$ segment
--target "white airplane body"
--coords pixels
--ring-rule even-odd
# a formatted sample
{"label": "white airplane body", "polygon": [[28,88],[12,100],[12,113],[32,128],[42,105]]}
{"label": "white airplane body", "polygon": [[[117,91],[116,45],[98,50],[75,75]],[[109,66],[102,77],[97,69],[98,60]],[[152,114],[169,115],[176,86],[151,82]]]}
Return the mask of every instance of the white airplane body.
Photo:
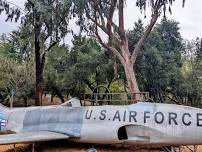
{"label": "white airplane body", "polygon": [[140,103],[124,106],[99,106],[77,107],[70,107],[63,105],[38,107],[18,108],[8,109],[1,106],[0,111],[1,129],[15,132],[14,134],[4,135],[0,135],[0,144],[9,144],[25,142],[35,142],[62,139],[68,139],[76,142],[106,144],[115,144],[120,143],[124,144],[145,145],[192,145],[202,144],[202,110],[197,108],[168,104],[160,104],[156,103],[140,102]]}

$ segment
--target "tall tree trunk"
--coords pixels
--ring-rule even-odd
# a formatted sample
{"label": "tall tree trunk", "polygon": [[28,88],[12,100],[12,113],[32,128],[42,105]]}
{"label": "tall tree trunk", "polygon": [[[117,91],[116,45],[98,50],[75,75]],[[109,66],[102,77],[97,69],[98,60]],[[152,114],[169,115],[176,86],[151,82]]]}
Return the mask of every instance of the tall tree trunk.
{"label": "tall tree trunk", "polygon": [[140,94],[139,94],[140,92],[137,82],[134,69],[134,63],[136,62],[131,59],[131,55],[129,51],[128,45],[128,41],[126,37],[122,40],[122,42],[120,46],[122,55],[122,58],[118,57],[118,58],[122,64],[124,68],[126,78],[131,98],[132,101],[135,102],[139,101],[141,98],[140,99]]}
{"label": "tall tree trunk", "polygon": [[139,100],[140,100],[140,95],[137,93],[140,93],[140,91],[137,83],[134,69],[132,64],[130,63],[126,63],[124,66],[125,76],[126,74],[126,79],[128,84],[128,88],[131,95],[131,99],[135,102]]}
{"label": "tall tree trunk", "polygon": [[51,103],[53,103],[53,97],[54,97],[53,93],[51,93]]}
{"label": "tall tree trunk", "polygon": [[38,47],[35,47],[35,54],[36,58],[35,56],[36,64],[36,90],[35,94],[36,92],[35,99],[35,105],[38,106],[42,105],[42,101],[43,89],[43,75],[44,63],[45,57],[43,54],[41,58],[40,47],[40,45],[39,47],[37,43],[36,45]]}
{"label": "tall tree trunk", "polygon": [[[42,105],[43,86],[44,85],[43,76],[44,67],[45,61],[45,52],[50,50],[51,48],[57,44],[57,42],[53,42],[48,48],[47,50],[43,49],[41,49],[40,38],[41,31],[43,24],[42,26],[41,17],[41,12],[40,12],[36,9],[38,8],[33,5],[35,4],[30,1],[32,0],[28,0],[32,7],[33,11],[34,26],[35,46],[35,61],[36,67],[35,65],[36,71],[36,79],[35,96],[35,105],[38,106]],[[48,37],[45,39],[46,40]]]}
{"label": "tall tree trunk", "polygon": [[40,69],[38,69],[36,73],[37,73],[36,76],[36,88],[35,103],[36,106],[41,106],[42,105],[42,101],[43,89],[43,75]]}
{"label": "tall tree trunk", "polygon": [[35,97],[35,105],[38,106],[42,105],[43,86],[43,71],[44,67],[45,55],[42,51],[40,45],[40,33],[41,29],[40,20],[40,14],[36,11],[35,10],[34,17],[35,21],[34,25],[35,41],[35,60],[36,76],[36,80]]}

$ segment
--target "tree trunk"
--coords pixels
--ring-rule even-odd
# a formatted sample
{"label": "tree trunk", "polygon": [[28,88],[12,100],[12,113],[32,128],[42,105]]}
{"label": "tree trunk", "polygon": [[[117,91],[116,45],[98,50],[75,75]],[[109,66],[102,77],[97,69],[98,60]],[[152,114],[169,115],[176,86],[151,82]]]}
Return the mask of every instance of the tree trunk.
{"label": "tree trunk", "polygon": [[35,100],[35,106],[41,106],[42,105],[42,101],[43,89],[43,82],[36,80],[36,87]]}
{"label": "tree trunk", "polygon": [[24,106],[27,107],[28,107],[27,99],[28,101],[27,97],[23,97],[24,102]]}
{"label": "tree trunk", "polygon": [[35,97],[35,105],[38,106],[42,105],[43,86],[43,72],[45,59],[45,55],[41,49],[40,44],[40,33],[41,29],[40,20],[40,12],[39,14],[36,10],[34,14],[35,22],[34,26],[35,42],[35,60],[36,76],[36,80]]}
{"label": "tree trunk", "polygon": [[140,95],[136,93],[140,93],[139,88],[137,83],[135,74],[133,66],[131,63],[126,63],[124,66],[125,73],[127,82],[128,84],[128,88],[131,95],[131,100],[134,100],[132,101],[137,102],[139,99],[140,101]]}
{"label": "tree trunk", "polygon": [[51,95],[51,103],[53,103],[54,93],[52,90]]}
{"label": "tree trunk", "polygon": [[37,106],[41,106],[42,104],[43,86],[43,66],[44,62],[43,64],[44,61],[40,58],[41,54],[38,51],[38,50],[35,51],[36,59],[36,85],[35,104]]}
{"label": "tree trunk", "polygon": [[54,87],[52,87],[54,94],[58,96],[63,104],[65,101],[61,92],[55,85]]}
{"label": "tree trunk", "polygon": [[141,99],[140,92],[136,79],[134,68],[134,65],[135,61],[133,61],[131,55],[129,51],[128,45],[128,41],[126,38],[124,41],[123,39],[121,46],[120,46],[123,58],[124,59],[118,58],[122,64],[124,68],[126,78],[132,102],[137,102]]}
{"label": "tree trunk", "polygon": [[35,44],[35,54],[36,70],[36,88],[35,103],[36,106],[41,106],[42,104],[43,88],[44,83],[43,76],[44,66],[45,60],[45,56],[44,52],[42,55],[41,51],[42,52],[40,48],[40,43],[36,41]]}

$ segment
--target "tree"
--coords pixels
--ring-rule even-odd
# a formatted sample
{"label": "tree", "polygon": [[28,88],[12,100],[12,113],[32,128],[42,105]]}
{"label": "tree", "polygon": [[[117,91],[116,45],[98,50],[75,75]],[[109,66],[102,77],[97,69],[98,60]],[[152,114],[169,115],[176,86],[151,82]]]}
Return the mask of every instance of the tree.
{"label": "tree", "polygon": [[[36,89],[35,101],[35,105],[41,105],[42,103],[43,85],[43,76],[45,57],[45,53],[51,49],[54,45],[59,42],[61,38],[63,38],[68,31],[67,28],[68,21],[65,16],[67,16],[69,11],[68,3],[64,3],[66,7],[63,7],[63,3],[57,0],[53,1],[33,0],[28,0],[25,5],[25,10],[22,9],[16,5],[12,3],[10,3],[5,0],[0,0],[0,13],[5,10],[7,17],[6,21],[10,20],[12,21],[14,17],[17,22],[21,14],[21,11],[23,11],[24,15],[22,18],[23,26],[25,26],[31,29],[32,29],[34,37],[35,56],[36,70]],[[14,9],[10,7],[10,4],[15,5]]]}
{"label": "tree", "polygon": [[185,41],[184,44],[185,50],[184,48],[183,57],[183,63],[182,72],[183,78],[181,81],[184,81],[184,83],[182,82],[178,89],[176,90],[176,94],[175,96],[181,103],[193,106],[201,107],[202,103],[202,88],[201,90],[202,82],[202,46],[201,39],[197,38],[196,40],[189,41]]}
{"label": "tree", "polygon": [[69,68],[69,49],[67,46],[61,45],[55,45],[47,54],[45,66],[45,74],[44,72],[45,80],[45,91],[51,93],[52,98],[51,99],[52,101],[53,97],[53,96],[57,95],[63,103],[64,101],[65,103],[64,96],[65,94],[66,96],[65,87],[66,89],[66,85],[71,85],[71,82],[66,83],[65,79],[67,79],[71,76],[67,74],[66,75],[66,70],[70,69]]}
{"label": "tree", "polygon": [[93,39],[80,36],[82,35],[76,36],[75,34],[73,41],[73,47],[69,51],[68,47],[61,45],[53,47],[47,54],[47,59],[45,71],[45,77],[46,91],[51,92],[59,97],[63,103],[64,102],[63,95],[79,96],[83,94],[87,91],[88,92],[93,92],[98,90],[94,89],[99,85],[105,86],[109,88],[113,80],[114,82],[113,61],[107,55],[104,49],[101,48],[97,42]]}
{"label": "tree", "polygon": [[160,26],[157,26],[157,30],[160,35],[163,42],[163,46],[162,44],[163,50],[163,63],[162,68],[165,72],[164,73],[166,74],[165,77],[167,80],[167,87],[164,86],[165,90],[164,88],[161,92],[165,91],[164,92],[164,97],[165,95],[164,102],[167,96],[168,98],[170,93],[171,94],[174,96],[176,95],[177,89],[181,83],[178,81],[182,79],[181,68],[183,63],[181,53],[183,49],[182,39],[179,30],[179,23],[175,21],[171,20],[163,19]]}
{"label": "tree", "polygon": [[[22,98],[27,105],[27,99],[33,96],[34,90],[34,75],[33,64],[29,63],[25,63],[21,64],[17,63],[13,60],[5,57],[4,58],[0,57],[0,90],[5,90],[6,87],[9,91],[11,88],[15,88],[17,93],[16,95],[19,99]],[[7,93],[10,94],[10,92]],[[1,91],[0,93],[2,93]]]}
{"label": "tree", "polygon": [[2,35],[0,41],[3,48],[2,55],[3,56],[10,58],[11,58],[17,62],[18,63],[25,63],[31,61],[33,61],[34,53],[34,47],[33,34],[31,29],[27,27],[21,26],[18,29],[11,32],[7,35]]}
{"label": "tree", "polygon": [[[140,93],[136,78],[135,74],[136,74],[133,67],[136,61],[138,55],[146,40],[150,33],[158,18],[162,12],[165,14],[167,7],[171,13],[171,6],[174,1],[172,0],[161,0],[163,1],[155,0],[136,0],[136,4],[140,9],[141,11],[146,9],[149,5],[151,8],[151,18],[150,23],[147,27],[144,32],[140,37],[134,47],[133,51],[130,52],[128,46],[128,38],[127,34],[125,30],[124,21],[124,8],[125,0],[113,0],[107,1],[109,0],[100,1],[90,0],[86,1],[82,0],[75,0],[73,7],[74,13],[72,14],[77,14],[79,19],[78,23],[82,29],[90,31],[90,33],[96,36],[101,45],[110,51],[120,62],[123,65],[130,93]],[[100,35],[100,31],[104,32],[108,38],[107,44]],[[118,13],[118,26],[114,21],[116,10]]]}
{"label": "tree", "polygon": [[26,102],[28,98],[33,97],[34,93],[34,80],[35,76],[34,74],[35,70],[33,69],[34,63],[32,56],[33,49],[31,45],[31,41],[27,35],[29,35],[28,29],[20,27],[19,29],[10,33],[9,36],[5,35],[2,35],[0,41],[0,60],[1,58],[0,67],[0,79],[1,83],[0,87],[1,93],[5,91],[7,95],[10,94],[10,89],[15,87],[17,94],[15,95],[18,99],[22,99]]}
{"label": "tree", "polygon": [[[179,84],[178,80],[181,79],[181,69],[182,63],[181,52],[183,47],[182,40],[181,36],[179,32],[179,27],[177,22],[172,20],[168,20],[164,18],[160,23],[156,25],[147,40],[140,54],[137,59],[137,63],[135,67],[137,72],[137,78],[141,85],[139,86],[144,90],[150,92],[151,97],[153,97],[155,101],[159,101],[164,102],[168,94],[168,92],[174,94]],[[140,20],[135,26],[133,30],[129,32],[129,47],[131,51],[133,49],[133,45],[137,40],[144,28]]]}
{"label": "tree", "polygon": [[27,12],[26,13],[25,17],[23,19],[23,25],[33,29],[34,40],[35,54],[35,59],[36,67],[35,65],[36,73],[36,86],[35,105],[42,105],[42,97],[44,84],[43,73],[44,75],[45,54],[54,46],[58,43],[59,43],[61,39],[65,36],[67,32],[69,32],[67,27],[68,23],[68,22],[67,18],[69,14],[64,12],[69,12],[69,8],[71,5],[65,2],[66,6],[65,8],[64,5],[61,1],[56,0],[54,1],[32,0],[28,0],[28,1],[25,6]]}
{"label": "tree", "polygon": [[74,45],[70,53],[71,60],[73,61],[75,68],[75,77],[79,80],[91,90],[91,92],[97,93],[96,92],[96,88],[100,85],[106,85],[108,89],[109,88],[111,84],[115,77],[114,78],[113,62],[107,54],[105,49],[101,48],[95,40],[96,39],[89,39],[85,37],[77,36],[75,36],[74,39],[73,43]]}

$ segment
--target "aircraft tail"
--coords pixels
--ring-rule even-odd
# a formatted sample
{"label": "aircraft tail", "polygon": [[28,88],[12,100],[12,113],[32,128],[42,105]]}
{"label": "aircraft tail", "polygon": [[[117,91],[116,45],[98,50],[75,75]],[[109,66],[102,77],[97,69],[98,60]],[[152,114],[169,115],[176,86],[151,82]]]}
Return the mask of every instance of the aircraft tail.
{"label": "aircraft tail", "polygon": [[9,111],[10,111],[9,108],[8,108],[0,103],[0,114],[7,115],[8,115]]}

